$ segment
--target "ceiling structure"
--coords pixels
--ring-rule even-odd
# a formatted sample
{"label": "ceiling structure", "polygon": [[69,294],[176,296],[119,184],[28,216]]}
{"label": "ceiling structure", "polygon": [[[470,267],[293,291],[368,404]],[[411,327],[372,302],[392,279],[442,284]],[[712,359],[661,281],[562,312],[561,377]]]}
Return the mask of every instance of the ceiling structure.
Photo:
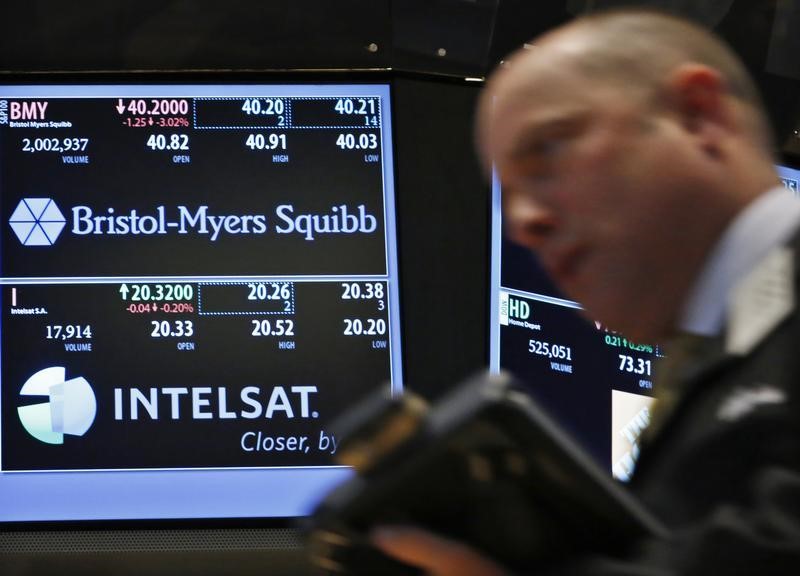
{"label": "ceiling structure", "polygon": [[546,0],[229,0],[222,2],[207,0],[91,0],[67,3],[60,0],[30,0],[5,6],[0,24],[0,70],[14,73],[100,71],[180,71],[354,70],[385,69],[434,77],[484,77],[504,56],[538,34],[587,11],[623,5],[644,5],[678,12],[716,30],[732,44],[756,78],[763,92],[778,142],[787,159],[800,162],[800,32],[800,0]]}

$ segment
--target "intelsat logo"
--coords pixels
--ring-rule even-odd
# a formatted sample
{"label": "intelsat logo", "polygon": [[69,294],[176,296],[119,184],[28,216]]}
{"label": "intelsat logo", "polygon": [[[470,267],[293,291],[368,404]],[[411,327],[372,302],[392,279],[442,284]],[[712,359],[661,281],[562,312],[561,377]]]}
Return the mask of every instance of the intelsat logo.
{"label": "intelsat logo", "polygon": [[31,396],[47,397],[49,401],[18,408],[18,415],[23,426],[29,434],[42,442],[50,444],[63,444],[65,435],[83,436],[93,424],[96,414],[96,398],[90,385],[83,376],[67,380],[65,367],[51,367],[36,372],[24,384],[20,392],[22,397]]}
{"label": "intelsat logo", "polygon": [[49,198],[24,198],[17,206],[9,220],[10,225],[22,244],[26,246],[50,246],[55,242],[66,224],[65,218],[53,200]]}

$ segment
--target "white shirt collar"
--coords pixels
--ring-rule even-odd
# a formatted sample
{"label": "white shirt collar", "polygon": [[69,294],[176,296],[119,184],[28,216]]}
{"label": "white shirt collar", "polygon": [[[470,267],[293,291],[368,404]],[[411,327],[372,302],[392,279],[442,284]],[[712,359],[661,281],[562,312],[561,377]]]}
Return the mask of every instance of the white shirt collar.
{"label": "white shirt collar", "polygon": [[707,336],[715,336],[721,333],[725,317],[725,309],[730,289],[773,248],[788,241],[800,224],[800,201],[781,185],[762,195],[739,213],[725,231],[710,254],[702,271],[689,295],[680,324],[682,330],[692,333]]}

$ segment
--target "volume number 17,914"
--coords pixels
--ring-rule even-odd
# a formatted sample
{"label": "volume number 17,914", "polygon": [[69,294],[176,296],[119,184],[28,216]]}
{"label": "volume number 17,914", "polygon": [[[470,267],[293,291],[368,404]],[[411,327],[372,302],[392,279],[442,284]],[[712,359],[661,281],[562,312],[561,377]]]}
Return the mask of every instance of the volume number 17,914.
{"label": "volume number 17,914", "polygon": [[46,338],[49,340],[92,339],[92,329],[91,325],[46,325]]}

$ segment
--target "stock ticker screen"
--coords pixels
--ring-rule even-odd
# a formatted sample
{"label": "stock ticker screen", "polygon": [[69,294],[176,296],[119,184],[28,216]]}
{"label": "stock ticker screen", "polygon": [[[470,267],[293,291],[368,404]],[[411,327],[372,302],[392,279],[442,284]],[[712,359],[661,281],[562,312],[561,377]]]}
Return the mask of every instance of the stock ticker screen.
{"label": "stock ticker screen", "polygon": [[[626,482],[632,476],[639,453],[639,437],[649,424],[654,394],[653,371],[657,359],[663,355],[658,346],[648,343],[634,342],[581,315],[581,305],[562,296],[530,253],[504,237],[501,204],[502,187],[495,178],[492,188],[492,247],[490,321],[490,366],[493,371],[507,370],[526,382],[532,395],[538,399],[602,466],[610,470],[615,478]],[[800,170],[778,165],[775,171],[787,192],[799,197]]]}
{"label": "stock ticker screen", "polygon": [[0,173],[2,313],[0,363],[0,521],[269,516],[293,516],[307,512],[312,501],[349,472],[331,464],[337,441],[327,425],[359,398],[380,386],[402,389],[389,85],[290,85],[81,85],[0,87]]}

